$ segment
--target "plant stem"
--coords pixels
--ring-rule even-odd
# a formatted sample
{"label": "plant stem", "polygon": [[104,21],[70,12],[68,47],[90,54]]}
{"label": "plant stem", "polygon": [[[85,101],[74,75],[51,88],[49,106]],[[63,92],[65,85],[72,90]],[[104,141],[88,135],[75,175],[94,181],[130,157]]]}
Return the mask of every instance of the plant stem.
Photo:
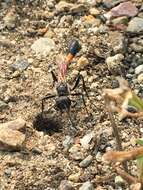
{"label": "plant stem", "polygon": [[107,108],[109,115],[109,117],[113,131],[116,141],[116,144],[117,150],[121,150],[119,151],[124,150],[122,148],[121,139],[119,135],[118,128],[117,128],[113,114],[110,108],[110,106],[108,102],[110,102],[110,101],[106,95],[105,100],[106,108]]}
{"label": "plant stem", "polygon": [[[113,131],[116,141],[116,146],[117,150],[123,151],[121,150],[123,150],[122,146],[122,142],[120,136],[119,137],[118,127],[116,125],[113,113],[112,113],[109,102],[110,102],[110,101],[107,96],[103,97],[105,98],[105,102],[107,110],[109,114],[109,117]],[[125,161],[123,164],[124,169],[127,171],[127,164]]]}
{"label": "plant stem", "polygon": [[124,180],[126,180],[128,184],[134,184],[138,182],[137,178],[134,177],[130,175],[126,172],[123,170],[119,168],[116,168],[116,170],[117,174],[121,176]]}

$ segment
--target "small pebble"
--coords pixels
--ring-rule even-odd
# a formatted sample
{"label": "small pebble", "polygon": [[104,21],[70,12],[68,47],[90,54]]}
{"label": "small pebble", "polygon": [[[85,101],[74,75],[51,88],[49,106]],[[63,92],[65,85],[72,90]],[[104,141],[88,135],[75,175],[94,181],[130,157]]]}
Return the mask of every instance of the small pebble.
{"label": "small pebble", "polygon": [[78,75],[79,71],[77,70],[73,70],[71,74],[71,78],[74,78]]}
{"label": "small pebble", "polygon": [[0,100],[0,111],[1,111],[6,108],[9,107],[7,106],[9,105],[4,102]]}
{"label": "small pebble", "polygon": [[139,65],[139,66],[135,68],[135,74],[137,74],[137,75],[143,72],[143,65]]}
{"label": "small pebble", "polygon": [[57,4],[56,4],[55,8],[56,6],[56,11],[59,12],[69,11],[73,6],[73,5],[74,4],[63,1],[61,1]]}
{"label": "small pebble", "polygon": [[81,174],[80,170],[79,172],[75,173],[76,174],[71,174],[68,178],[69,181],[71,181],[75,183],[79,182]]}
{"label": "small pebble", "polygon": [[40,154],[38,155],[42,154],[42,149],[38,148],[39,147],[35,147],[32,149],[32,153],[36,154]]}
{"label": "small pebble", "polygon": [[8,177],[10,177],[12,172],[12,169],[11,168],[7,168],[4,172]]}
{"label": "small pebble", "polygon": [[96,160],[99,162],[103,161],[102,160],[102,156],[100,152],[97,152],[96,156]]}
{"label": "small pebble", "polygon": [[100,11],[99,10],[95,8],[91,8],[89,11],[91,15],[96,16],[100,14]]}
{"label": "small pebble", "polygon": [[51,51],[51,50],[55,49],[56,46],[55,43],[52,39],[48,38],[41,38],[37,40],[32,44],[31,49],[37,54],[35,55],[40,55],[47,56]]}
{"label": "small pebble", "polygon": [[143,133],[143,128],[140,128],[140,132]]}
{"label": "small pebble", "polygon": [[89,62],[87,58],[83,57],[82,57],[78,60],[77,64],[77,68],[80,70],[80,69],[84,69],[85,67],[89,65]]}
{"label": "small pebble", "polygon": [[93,159],[93,157],[94,156],[91,155],[87,156],[84,160],[80,162],[79,166],[83,168],[84,168],[88,167],[91,163]]}
{"label": "small pebble", "polygon": [[116,176],[115,179],[115,184],[119,185],[120,186],[125,184],[125,182],[122,178],[121,176]]}
{"label": "small pebble", "polygon": [[94,134],[95,133],[91,132],[87,134],[81,139],[80,138],[80,142],[83,148],[85,149],[89,149],[91,140],[93,139],[94,135]]}
{"label": "small pebble", "polygon": [[63,145],[66,150],[68,150],[71,146],[73,143],[73,138],[70,136],[66,136],[64,142],[63,140]]}
{"label": "small pebble", "polygon": [[138,82],[138,83],[142,83],[143,85],[143,73],[140,74],[140,76],[139,74],[137,78]]}
{"label": "small pebble", "polygon": [[84,158],[83,150],[81,146],[78,144],[73,145],[69,150],[70,156],[70,157],[75,160],[83,160]]}
{"label": "small pebble", "polygon": [[28,60],[24,59],[18,59],[16,62],[11,65],[10,64],[10,69],[13,71],[20,70],[18,71],[23,71],[27,69],[29,65]]}
{"label": "small pebble", "polygon": [[99,85],[99,83],[98,82],[94,82],[90,85],[90,89],[95,90],[96,92],[96,90]]}
{"label": "small pebble", "polygon": [[65,180],[62,180],[59,187],[59,190],[74,190],[74,189],[69,181]]}
{"label": "small pebble", "polygon": [[93,76],[92,76],[88,78],[88,82],[91,83],[93,82],[94,78]]}
{"label": "small pebble", "polygon": [[115,56],[109,57],[106,59],[106,61],[108,68],[111,72],[117,74],[115,73],[119,73],[121,68],[122,62],[124,58],[124,55],[122,54],[116,54]]}
{"label": "small pebble", "polygon": [[79,189],[80,190],[94,190],[93,184],[89,181],[85,182]]}
{"label": "small pebble", "polygon": [[87,71],[81,71],[80,73],[83,77],[87,77]]}
{"label": "small pebble", "polygon": [[9,29],[14,29],[16,25],[17,15],[18,14],[16,14],[14,9],[11,9],[6,15],[3,19],[5,27],[7,27]]}
{"label": "small pebble", "polygon": [[128,25],[127,30],[129,32],[138,32],[143,31],[143,19],[138,17],[134,17],[133,20],[132,18]]}

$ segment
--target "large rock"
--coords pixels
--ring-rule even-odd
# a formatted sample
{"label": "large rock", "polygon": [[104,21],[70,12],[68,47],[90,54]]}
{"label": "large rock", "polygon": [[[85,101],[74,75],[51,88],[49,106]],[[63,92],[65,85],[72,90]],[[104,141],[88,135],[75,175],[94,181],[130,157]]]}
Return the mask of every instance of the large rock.
{"label": "large rock", "polygon": [[17,119],[12,121],[8,121],[10,122],[0,124],[0,129],[3,128],[8,128],[14,130],[19,130],[25,127],[26,125],[26,121],[21,118],[19,118]]}
{"label": "large rock", "polygon": [[23,144],[25,140],[25,134],[24,134],[19,131],[17,131],[25,127],[26,123],[23,119],[19,118],[20,119],[16,119],[16,120],[5,123],[0,124],[0,150],[17,150],[21,149]]}
{"label": "large rock", "polygon": [[130,21],[128,26],[127,29],[128,32],[138,32],[143,31],[143,19],[138,17],[133,18],[131,21]]}
{"label": "large rock", "polygon": [[38,55],[42,55],[47,56],[51,51],[52,50],[55,48],[55,44],[53,40],[49,38],[41,38],[37,40],[36,40],[31,47],[32,50]]}
{"label": "large rock", "polygon": [[120,4],[112,9],[111,10],[112,15],[113,17],[126,16],[132,17],[136,15],[137,15],[138,11],[138,10],[134,4],[130,1],[126,2],[124,2]]}
{"label": "large rock", "polygon": [[128,1],[129,2],[125,2],[121,3],[117,6],[113,8],[107,13],[104,15],[107,19],[111,19],[111,18],[124,16],[131,17],[136,16],[138,12],[138,10],[134,4],[132,2]]}
{"label": "large rock", "polygon": [[[0,37],[0,47],[4,47],[8,48],[15,47],[15,41],[12,41],[6,38],[3,38],[1,35]],[[1,30],[1,26],[0,28]]]}
{"label": "large rock", "polygon": [[22,146],[23,142],[24,144],[25,139],[25,135],[22,133],[16,130],[14,130],[7,128],[2,128],[4,127],[0,128],[0,150],[19,150]]}

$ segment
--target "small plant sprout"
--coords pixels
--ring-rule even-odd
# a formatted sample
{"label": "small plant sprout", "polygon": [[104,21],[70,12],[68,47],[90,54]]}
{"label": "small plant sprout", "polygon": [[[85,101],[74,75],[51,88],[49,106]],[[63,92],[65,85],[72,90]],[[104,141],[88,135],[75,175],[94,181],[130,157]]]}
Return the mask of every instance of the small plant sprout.
{"label": "small plant sprout", "polygon": [[[142,146],[138,147],[132,149],[128,151],[110,151],[104,154],[103,156],[103,160],[106,161],[107,161],[113,164],[113,168],[115,168],[116,173],[122,177],[127,183],[131,185],[131,189],[134,190],[142,190],[143,186],[143,139],[138,139],[136,143]],[[130,161],[131,160],[136,160],[137,162],[138,177],[134,177],[127,173],[127,172],[120,168],[120,164],[126,161]]]}
{"label": "small plant sprout", "polygon": [[[116,112],[120,114],[119,115],[120,120],[121,120],[126,117],[132,117],[139,118],[143,118],[143,100],[138,97],[130,88],[127,81],[122,78],[119,77],[117,78],[119,82],[119,87],[114,89],[104,89],[104,97],[108,98],[109,103],[108,103],[112,112]],[[129,108],[131,108],[136,112],[134,113],[129,111]]]}

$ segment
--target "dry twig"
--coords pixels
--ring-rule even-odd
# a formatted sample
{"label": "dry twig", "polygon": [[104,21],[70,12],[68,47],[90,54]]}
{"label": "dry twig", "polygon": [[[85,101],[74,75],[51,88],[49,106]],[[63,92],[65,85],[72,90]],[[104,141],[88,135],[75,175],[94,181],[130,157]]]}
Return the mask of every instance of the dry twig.
{"label": "dry twig", "polygon": [[103,159],[104,157],[104,160],[112,162],[122,162],[136,159],[141,156],[143,156],[143,147],[138,147],[140,148],[135,148],[129,151],[110,151],[105,154],[104,153]]}
{"label": "dry twig", "polygon": [[134,177],[130,175],[126,172],[123,170],[119,168],[116,168],[116,170],[117,174],[121,176],[125,181],[127,181],[128,184],[133,184],[138,182],[137,178]]}

